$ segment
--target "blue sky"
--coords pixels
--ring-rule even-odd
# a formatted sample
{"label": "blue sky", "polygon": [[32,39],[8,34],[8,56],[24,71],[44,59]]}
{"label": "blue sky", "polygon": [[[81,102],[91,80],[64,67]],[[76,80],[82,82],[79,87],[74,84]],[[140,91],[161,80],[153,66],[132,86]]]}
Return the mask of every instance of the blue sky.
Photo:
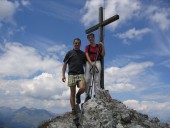
{"label": "blue sky", "polygon": [[[98,10],[100,6],[104,6],[104,20],[116,14],[120,15],[120,19],[105,27],[104,32],[104,41],[106,53],[105,60],[105,89],[108,89],[112,98],[120,100],[129,107],[148,114],[159,117],[163,121],[167,120],[170,114],[170,97],[169,93],[170,87],[170,58],[170,0],[154,0],[150,1],[144,0],[126,0],[122,1],[118,0],[86,0],[82,1],[78,0],[64,0],[60,1],[54,0],[0,0],[0,88],[0,106],[8,106],[14,108],[18,108],[23,106],[46,109],[58,113],[63,113],[70,110],[69,97],[69,89],[66,84],[61,82],[61,70],[64,56],[68,50],[72,49],[72,43],[74,38],[79,37],[82,41],[81,49],[84,51],[85,47],[89,43],[86,37],[85,30],[98,23]],[[98,44],[98,31],[95,31],[96,36],[95,40]]]}

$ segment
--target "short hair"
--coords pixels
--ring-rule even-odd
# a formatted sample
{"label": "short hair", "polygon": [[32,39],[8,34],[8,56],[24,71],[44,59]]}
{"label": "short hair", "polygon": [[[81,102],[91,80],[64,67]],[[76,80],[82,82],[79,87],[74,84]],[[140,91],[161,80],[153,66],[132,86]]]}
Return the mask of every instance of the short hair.
{"label": "short hair", "polygon": [[81,41],[79,38],[75,38],[73,41],[74,44],[75,40],[76,40],[80,41],[81,44]]}
{"label": "short hair", "polygon": [[87,35],[87,40],[89,37],[90,36],[92,35],[94,37],[96,36],[92,33],[91,33]]}

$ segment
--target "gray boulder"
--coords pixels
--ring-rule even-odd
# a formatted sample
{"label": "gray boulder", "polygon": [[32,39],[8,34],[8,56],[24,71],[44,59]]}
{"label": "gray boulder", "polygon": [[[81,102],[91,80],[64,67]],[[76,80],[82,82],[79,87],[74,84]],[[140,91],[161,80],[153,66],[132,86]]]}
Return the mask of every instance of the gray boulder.
{"label": "gray boulder", "polygon": [[[117,100],[111,98],[111,97],[108,90],[105,90],[97,89],[96,96],[85,103],[83,105],[84,111],[83,113],[79,113],[80,121],[79,119],[80,125],[78,128],[170,128],[169,124],[160,122],[158,118],[152,118],[145,114],[140,113],[132,109],[127,108],[123,103]],[[77,128],[73,120],[75,117],[70,113],[66,113],[62,116],[59,116],[49,121],[47,128]]]}

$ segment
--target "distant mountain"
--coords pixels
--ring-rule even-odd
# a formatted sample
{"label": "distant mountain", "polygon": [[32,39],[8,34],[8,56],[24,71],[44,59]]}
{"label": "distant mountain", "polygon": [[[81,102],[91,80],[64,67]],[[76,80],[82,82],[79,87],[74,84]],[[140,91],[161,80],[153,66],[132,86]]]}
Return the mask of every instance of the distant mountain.
{"label": "distant mountain", "polygon": [[10,128],[8,125],[0,120],[0,128]]}
{"label": "distant mountain", "polygon": [[0,128],[35,128],[44,121],[54,117],[56,115],[43,109],[39,109],[23,107],[19,109],[14,109],[7,107],[0,107]]}

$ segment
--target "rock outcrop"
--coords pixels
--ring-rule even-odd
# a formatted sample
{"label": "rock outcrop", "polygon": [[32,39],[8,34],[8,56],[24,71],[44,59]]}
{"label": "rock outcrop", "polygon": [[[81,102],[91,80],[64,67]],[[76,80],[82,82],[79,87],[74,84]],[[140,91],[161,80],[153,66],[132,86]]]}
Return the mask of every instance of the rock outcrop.
{"label": "rock outcrop", "polygon": [[[132,109],[128,109],[123,103],[117,100],[111,98],[109,91],[105,90],[102,90],[98,89],[96,93],[96,94],[95,98],[88,100],[87,102],[83,104],[84,110],[84,112],[79,114],[80,118],[80,125],[78,128],[166,128],[170,128],[169,124],[160,122],[161,121],[157,118],[152,118],[145,114],[140,113]],[[51,120],[48,125],[47,128],[77,128],[73,120],[75,117],[70,113],[66,113],[62,116],[59,116],[54,119]]]}

